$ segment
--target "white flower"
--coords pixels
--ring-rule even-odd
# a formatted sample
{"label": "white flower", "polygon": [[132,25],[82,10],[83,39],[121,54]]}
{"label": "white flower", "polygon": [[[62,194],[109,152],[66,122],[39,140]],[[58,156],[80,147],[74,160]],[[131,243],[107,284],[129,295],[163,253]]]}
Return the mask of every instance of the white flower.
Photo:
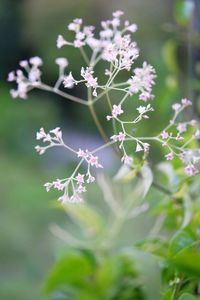
{"label": "white flower", "polygon": [[172,109],[176,111],[176,112],[181,108],[181,104],[177,103],[176,103],[172,105]]}
{"label": "white flower", "polygon": [[187,175],[192,176],[196,175],[196,174],[200,172],[195,168],[193,164],[189,164],[189,165],[185,167],[185,171]]}
{"label": "white flower", "polygon": [[19,62],[19,65],[24,68],[26,68],[28,65],[28,61],[27,60],[23,60]]}
{"label": "white flower", "polygon": [[43,63],[42,59],[40,57],[36,56],[31,58],[30,57],[29,62],[36,67],[38,67],[42,65]]}
{"label": "white flower", "polygon": [[63,84],[65,88],[73,88],[76,83],[75,79],[73,77],[71,72],[70,71],[69,75],[65,76],[63,80]]}
{"label": "white flower", "polygon": [[118,115],[121,115],[124,111],[122,109],[120,104],[118,105],[113,105],[112,111],[112,115],[115,119]]}
{"label": "white flower", "polygon": [[122,162],[126,165],[131,166],[133,162],[133,158],[127,155],[124,155],[121,159]]}
{"label": "white flower", "polygon": [[58,48],[62,48],[63,46],[68,44],[68,42],[64,39],[62,35],[58,35],[56,43],[57,47]]}
{"label": "white flower", "polygon": [[84,183],[84,174],[77,173],[79,174],[76,176],[77,183],[80,184]]}
{"label": "white flower", "polygon": [[173,160],[174,156],[175,155],[171,152],[165,155],[167,161],[168,160]]}
{"label": "white flower", "polygon": [[36,133],[36,139],[39,140],[44,139],[46,136],[46,132],[45,134],[44,128],[40,128],[40,131]]}
{"label": "white flower", "polygon": [[62,57],[58,58],[55,60],[55,62],[56,64],[63,68],[67,67],[68,65],[68,60],[66,58]]}
{"label": "white flower", "polygon": [[143,151],[143,147],[138,143],[137,142],[136,149],[135,151],[138,152]]}
{"label": "white flower", "polygon": [[85,79],[86,83],[87,88],[88,87],[91,87],[96,88],[98,84],[97,81],[97,76],[95,79],[93,76],[94,71],[90,68],[88,66],[85,70],[82,66],[81,71],[81,76]]}
{"label": "white flower", "polygon": [[7,80],[10,82],[17,80],[16,79],[14,71],[13,71],[9,73],[8,76]]}

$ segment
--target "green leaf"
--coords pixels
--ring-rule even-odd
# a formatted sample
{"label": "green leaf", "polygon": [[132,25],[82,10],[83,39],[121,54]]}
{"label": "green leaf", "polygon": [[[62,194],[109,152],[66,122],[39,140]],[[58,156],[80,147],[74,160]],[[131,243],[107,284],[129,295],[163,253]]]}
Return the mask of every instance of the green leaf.
{"label": "green leaf", "polygon": [[175,73],[175,74],[179,71],[179,67],[178,67],[176,54],[177,50],[177,43],[173,40],[168,40],[164,45],[162,49],[162,54],[164,61],[166,65],[170,71],[171,72]]}
{"label": "green leaf", "polygon": [[195,244],[190,247],[186,248],[178,253],[178,254],[171,258],[171,260],[175,266],[179,268],[182,271],[191,276],[195,277],[200,278],[200,251]]}
{"label": "green leaf", "polygon": [[140,174],[141,183],[142,193],[143,198],[145,197],[149,190],[152,184],[153,180],[153,174],[149,166],[148,165],[144,165],[141,169]]}
{"label": "green leaf", "polygon": [[148,239],[142,240],[135,244],[135,247],[140,249],[144,251],[152,254],[156,256],[162,257],[166,257],[167,255],[168,246],[167,242],[164,241],[158,238],[150,238]]}
{"label": "green leaf", "polygon": [[189,195],[186,192],[183,198],[184,210],[184,215],[182,225],[181,227],[184,228],[189,225],[190,222],[192,218],[192,202]]}
{"label": "green leaf", "polygon": [[56,264],[53,268],[48,277],[44,287],[44,291],[48,294],[55,290],[59,290],[60,288],[70,286],[68,287],[73,287],[76,289],[84,286],[85,285],[90,284],[90,279],[93,272],[94,266],[88,257],[84,256],[82,253],[78,253],[72,252],[74,253],[69,253],[63,258],[59,261]]}
{"label": "green leaf", "polygon": [[115,259],[109,258],[105,260],[104,260],[102,264],[99,267],[96,273],[96,279],[98,287],[102,290],[107,289],[111,287],[113,283],[116,278],[118,267],[118,261]]}
{"label": "green leaf", "polygon": [[193,296],[194,295],[187,293],[185,293],[181,295],[178,300],[197,300],[197,298]]}
{"label": "green leaf", "polygon": [[100,215],[100,214],[95,211],[91,206],[82,204],[78,205],[75,205],[67,204],[63,206],[65,210],[74,221],[80,225],[80,227],[88,231],[89,235],[92,237],[96,236],[97,234],[101,233],[104,227],[104,223],[103,219]]}
{"label": "green leaf", "polygon": [[181,251],[185,248],[192,245],[195,242],[196,238],[194,234],[188,229],[189,230],[184,229],[186,230],[182,230],[178,232],[177,232],[171,240],[169,250],[169,254],[171,257],[178,254]]}
{"label": "green leaf", "polygon": [[137,169],[131,169],[125,165],[122,166],[117,173],[114,178],[115,180],[119,180],[125,182],[129,182],[132,180],[136,179],[139,181],[137,185],[138,187],[139,188],[135,189],[136,193],[138,193],[138,197],[141,199],[145,197],[149,190],[152,184],[153,180],[153,174],[150,168],[147,164],[144,164],[143,166]]}

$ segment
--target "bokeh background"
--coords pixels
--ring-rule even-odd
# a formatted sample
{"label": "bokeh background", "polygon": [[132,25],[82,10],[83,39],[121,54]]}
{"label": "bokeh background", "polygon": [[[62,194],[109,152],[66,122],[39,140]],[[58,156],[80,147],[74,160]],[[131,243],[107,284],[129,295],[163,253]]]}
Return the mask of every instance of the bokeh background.
{"label": "bokeh background", "polygon": [[[48,130],[60,126],[64,131],[65,138],[72,144],[78,146],[87,144],[89,149],[103,142],[97,132],[93,122],[86,109],[54,95],[36,91],[29,94],[29,98],[25,100],[11,99],[8,90],[14,86],[6,82],[8,72],[18,68],[18,61],[36,55],[44,58],[44,65],[42,69],[44,81],[50,84],[57,79],[57,68],[54,62],[57,56],[66,56],[70,63],[69,67],[76,75],[80,70],[82,62],[78,54],[70,48],[56,49],[56,39],[58,34],[67,35],[67,24],[77,17],[81,17],[89,24],[95,24],[98,29],[100,20],[110,18],[112,12],[118,9],[123,10],[127,19],[138,24],[139,29],[135,36],[142,53],[138,63],[146,60],[155,67],[158,76],[156,81],[157,85],[154,89],[156,106],[160,114],[156,114],[151,129],[145,122],[143,130],[147,132],[154,131],[166,121],[170,112],[170,104],[182,97],[190,97],[194,102],[196,115],[199,109],[200,42],[199,43],[200,19],[199,1],[187,0],[148,0],[113,0],[107,1],[83,0],[17,0],[0,0],[0,179],[0,299],[5,300],[17,299],[24,300],[43,300],[41,291],[42,283],[57,254],[63,249],[60,241],[54,237],[50,230],[50,223],[62,224],[67,220],[63,212],[55,208],[54,203],[57,195],[53,193],[46,194],[42,184],[67,173],[74,165],[73,158],[62,152],[52,151],[43,157],[39,157],[34,150],[35,142],[35,133],[40,127],[44,127]],[[117,161],[109,151],[107,161],[104,157],[107,172],[112,176],[116,168]],[[104,112],[99,105],[98,112],[100,119],[104,122]],[[160,159],[159,152],[152,160]],[[83,91],[70,91],[77,95]],[[90,191],[90,198],[94,192]]]}

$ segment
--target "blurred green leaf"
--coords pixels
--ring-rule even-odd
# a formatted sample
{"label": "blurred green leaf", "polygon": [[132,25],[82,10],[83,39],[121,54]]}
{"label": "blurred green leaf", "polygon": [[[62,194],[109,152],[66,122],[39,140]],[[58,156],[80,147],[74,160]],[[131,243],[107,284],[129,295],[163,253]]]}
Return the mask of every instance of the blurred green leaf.
{"label": "blurred green leaf", "polygon": [[196,300],[197,298],[193,296],[194,295],[187,293],[185,293],[181,295],[178,300]]}
{"label": "blurred green leaf", "polygon": [[176,54],[177,56],[177,42],[173,39],[171,39],[166,42],[165,43],[162,49],[162,55],[165,63],[169,70],[174,73],[178,73],[179,69]]}
{"label": "blurred green leaf", "polygon": [[88,204],[86,205],[82,204],[76,205],[74,205],[67,204],[63,206],[64,209],[69,215],[76,223],[80,224],[81,228],[85,229],[90,236],[92,237],[97,235],[101,233],[104,227],[104,222],[103,217],[90,206]]}
{"label": "blurred green leaf", "polygon": [[141,183],[142,194],[143,198],[145,197],[149,190],[152,184],[153,180],[153,174],[149,166],[148,165],[144,165],[141,169],[140,175]]}
{"label": "blurred green leaf", "polygon": [[172,258],[171,260],[175,265],[177,267],[188,275],[194,277],[200,278],[200,251],[194,244],[193,246],[185,248]]}
{"label": "blurred green leaf", "polygon": [[94,266],[89,258],[81,253],[75,252],[69,253],[63,258],[56,263],[51,272],[45,284],[44,291],[48,294],[55,290],[59,289],[66,286],[73,287],[77,289],[83,286],[92,284],[91,279],[92,281],[92,275]]}
{"label": "blurred green leaf", "polygon": [[150,239],[146,239],[135,244],[136,247],[144,251],[152,254],[156,256],[165,257],[167,256],[168,246],[167,242],[164,241],[158,238],[148,238]]}
{"label": "blurred green leaf", "polygon": [[186,230],[178,231],[170,241],[169,254],[171,257],[176,255],[182,250],[187,247],[191,245],[195,242],[196,238],[194,234],[188,230],[184,229]]}
{"label": "blurred green leaf", "polygon": [[192,202],[188,193],[185,193],[184,197],[183,198],[184,214],[182,225],[181,227],[183,228],[187,226],[190,222],[192,218]]}

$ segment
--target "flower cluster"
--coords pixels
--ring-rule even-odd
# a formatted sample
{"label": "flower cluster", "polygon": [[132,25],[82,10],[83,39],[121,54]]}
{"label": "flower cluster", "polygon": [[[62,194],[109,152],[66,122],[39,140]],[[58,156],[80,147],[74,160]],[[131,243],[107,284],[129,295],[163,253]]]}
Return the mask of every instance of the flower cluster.
{"label": "flower cluster", "polygon": [[155,96],[151,94],[152,90],[152,87],[155,83],[154,79],[156,78],[155,71],[155,69],[150,65],[149,65],[145,62],[144,61],[142,68],[137,68],[133,71],[135,75],[131,77],[132,78],[128,80],[128,82],[130,85],[130,86],[129,90],[131,94],[137,93],[141,92],[140,93],[139,99],[143,101],[147,101],[153,99],[154,97]]}
{"label": "flower cluster", "polygon": [[[154,68],[145,61],[141,67],[132,67],[139,55],[139,50],[137,44],[132,38],[137,29],[136,25],[122,20],[123,11],[115,11],[112,16],[112,20],[101,21],[101,30],[97,36],[94,26],[85,26],[82,19],[76,17],[68,26],[68,30],[74,33],[74,41],[68,41],[60,34],[57,39],[57,47],[74,46],[83,58],[83,64],[80,68],[80,72],[75,79],[71,72],[64,73],[69,64],[68,59],[60,56],[55,61],[59,68],[59,74],[54,86],[52,87],[42,82],[40,68],[43,63],[40,57],[35,57],[19,62],[22,69],[9,73],[8,80],[17,82],[17,90],[11,90],[11,94],[14,98],[18,97],[23,99],[27,98],[27,93],[34,88],[50,91],[80,104],[87,106],[101,134],[107,143],[92,151],[79,149],[75,150],[64,143],[60,128],[56,128],[46,133],[42,127],[35,137],[43,142],[44,146],[36,145],[36,151],[42,155],[47,149],[57,146],[61,146],[75,154],[79,161],[72,175],[64,179],[58,179],[50,183],[44,184],[48,192],[52,187],[64,193],[59,199],[63,203],[70,202],[74,203],[83,201],[82,193],[86,192],[87,184],[91,183],[96,179],[91,173],[91,167],[102,168],[98,161],[97,152],[106,147],[116,144],[119,148],[122,162],[130,167],[134,167],[134,157],[138,156],[142,159],[146,159],[153,143],[158,142],[165,151],[165,159],[171,161],[177,157],[182,164],[186,174],[192,176],[199,172],[200,152],[198,148],[191,149],[191,141],[200,140],[200,130],[196,121],[192,120],[183,122],[180,118],[181,112],[191,105],[191,101],[183,98],[180,103],[175,103],[172,107],[174,114],[168,125],[160,131],[157,136],[141,137],[136,135],[138,125],[141,121],[149,119],[149,115],[154,109],[150,103],[143,103],[155,99],[151,89],[155,83],[156,73]],[[106,136],[105,132],[94,109],[96,102],[102,100],[105,96],[107,99],[109,111],[106,118],[113,125],[113,133],[110,138]],[[85,99],[73,96],[65,91],[84,82],[88,97]],[[137,105],[136,109],[132,110],[132,119],[127,121],[125,102],[134,100],[145,105]],[[96,76],[96,65],[104,60],[103,74]],[[121,82],[119,75],[124,70],[128,77]],[[120,99],[113,99],[112,91],[119,91]],[[128,154],[127,143],[132,145],[132,152]],[[87,172],[82,171],[82,165],[85,161]],[[63,85],[65,92],[59,89]]]}
{"label": "flower cluster", "polygon": [[27,75],[21,70],[20,69],[15,72],[13,71],[8,74],[8,81],[16,81],[16,82],[18,86],[16,90],[12,89],[11,92],[12,97],[15,98],[19,97],[23,99],[27,99],[27,93],[30,89],[32,86],[36,86],[40,84],[41,80],[41,72],[39,68],[43,63],[41,58],[39,57],[33,57],[28,61],[26,60],[20,61],[19,65],[23,68]]}
{"label": "flower cluster", "polygon": [[[62,133],[59,127],[56,128],[46,133],[42,127],[36,135],[36,139],[41,141],[47,145],[41,146],[37,145],[35,148],[39,154],[44,154],[47,149],[57,146],[61,146],[72,152],[76,155],[79,160],[79,162],[73,173],[69,178],[61,179],[57,179],[51,183],[49,182],[44,185],[47,191],[53,188],[60,191],[64,192],[62,196],[58,198],[63,204],[68,202],[73,203],[82,202],[83,200],[81,194],[87,191],[86,185],[95,181],[95,177],[91,173],[91,167],[102,168],[102,166],[98,160],[98,156],[93,155],[96,151],[92,152],[85,150],[80,149],[77,151],[71,148],[65,144],[62,137]],[[87,165],[87,172],[81,174],[79,171],[81,166],[84,161]]]}

